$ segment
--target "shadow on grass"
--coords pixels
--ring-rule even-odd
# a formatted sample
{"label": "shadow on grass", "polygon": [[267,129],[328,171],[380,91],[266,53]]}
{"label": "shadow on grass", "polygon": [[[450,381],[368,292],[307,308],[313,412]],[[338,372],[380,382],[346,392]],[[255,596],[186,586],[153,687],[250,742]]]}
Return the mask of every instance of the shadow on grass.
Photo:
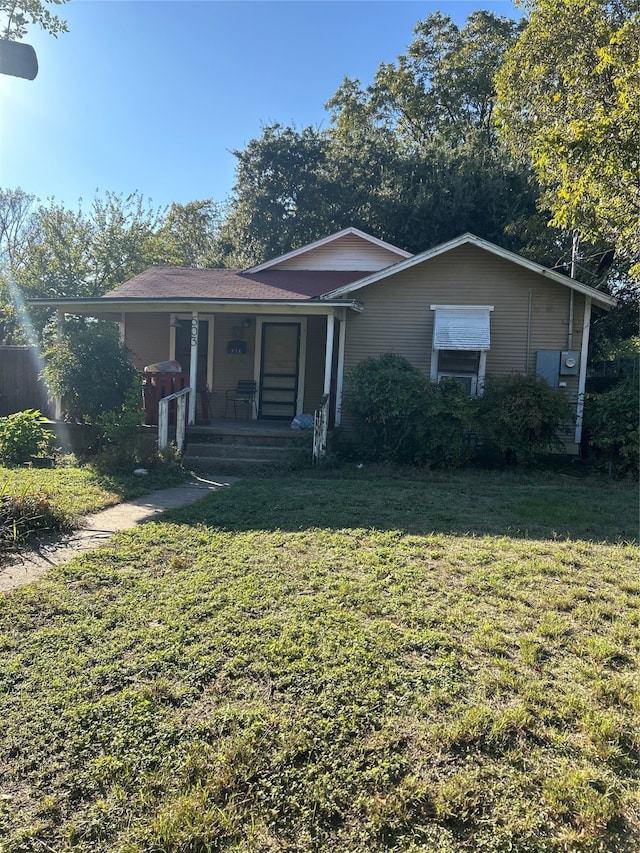
{"label": "shadow on grass", "polygon": [[244,478],[232,487],[215,493],[193,506],[167,513],[162,518],[181,524],[200,524],[231,531],[280,529],[290,531],[313,528],[401,530],[413,534],[436,533],[505,536],[535,539],[580,539],[592,541],[631,542],[638,540],[638,485],[630,482],[614,482],[598,477],[580,479],[553,472],[535,473],[475,471],[435,473],[385,471],[365,468],[338,471]]}

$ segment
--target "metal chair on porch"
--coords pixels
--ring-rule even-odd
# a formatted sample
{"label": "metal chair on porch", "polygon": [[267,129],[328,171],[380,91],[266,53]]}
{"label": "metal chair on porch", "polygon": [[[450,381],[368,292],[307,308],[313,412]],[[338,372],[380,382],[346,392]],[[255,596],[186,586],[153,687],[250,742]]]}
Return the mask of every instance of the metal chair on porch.
{"label": "metal chair on porch", "polygon": [[257,393],[256,382],[253,380],[239,380],[235,388],[227,390],[225,394],[225,411],[224,418],[227,419],[230,405],[233,406],[234,417],[237,421],[238,413],[238,405],[242,406],[246,406],[246,420],[250,419],[254,414],[257,419],[257,406],[256,397]]}

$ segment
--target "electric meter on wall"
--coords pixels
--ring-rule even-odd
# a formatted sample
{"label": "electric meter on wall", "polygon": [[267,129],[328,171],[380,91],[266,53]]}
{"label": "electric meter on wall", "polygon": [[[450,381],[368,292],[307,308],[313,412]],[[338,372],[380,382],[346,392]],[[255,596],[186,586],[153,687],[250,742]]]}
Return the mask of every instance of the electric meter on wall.
{"label": "electric meter on wall", "polygon": [[560,375],[577,375],[579,370],[579,353],[576,351],[566,351],[561,353],[560,364]]}

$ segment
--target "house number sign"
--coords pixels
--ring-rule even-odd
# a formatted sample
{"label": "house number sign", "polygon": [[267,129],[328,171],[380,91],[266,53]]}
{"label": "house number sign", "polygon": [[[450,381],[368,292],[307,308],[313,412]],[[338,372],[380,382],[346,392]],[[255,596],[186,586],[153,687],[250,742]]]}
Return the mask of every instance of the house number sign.
{"label": "house number sign", "polygon": [[191,347],[198,347],[198,318],[192,318],[191,323]]}

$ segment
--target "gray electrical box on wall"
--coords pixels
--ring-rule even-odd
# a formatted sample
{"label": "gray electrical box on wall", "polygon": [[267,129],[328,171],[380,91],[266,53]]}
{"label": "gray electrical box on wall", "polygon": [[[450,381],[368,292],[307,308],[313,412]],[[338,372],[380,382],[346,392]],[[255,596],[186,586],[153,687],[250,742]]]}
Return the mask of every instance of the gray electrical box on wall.
{"label": "gray electrical box on wall", "polygon": [[551,387],[558,387],[560,368],[560,351],[554,350],[540,350],[536,352],[536,374],[538,378],[545,379]]}
{"label": "gray electrical box on wall", "polygon": [[560,355],[560,375],[577,375],[579,372],[579,351],[563,351]]}

